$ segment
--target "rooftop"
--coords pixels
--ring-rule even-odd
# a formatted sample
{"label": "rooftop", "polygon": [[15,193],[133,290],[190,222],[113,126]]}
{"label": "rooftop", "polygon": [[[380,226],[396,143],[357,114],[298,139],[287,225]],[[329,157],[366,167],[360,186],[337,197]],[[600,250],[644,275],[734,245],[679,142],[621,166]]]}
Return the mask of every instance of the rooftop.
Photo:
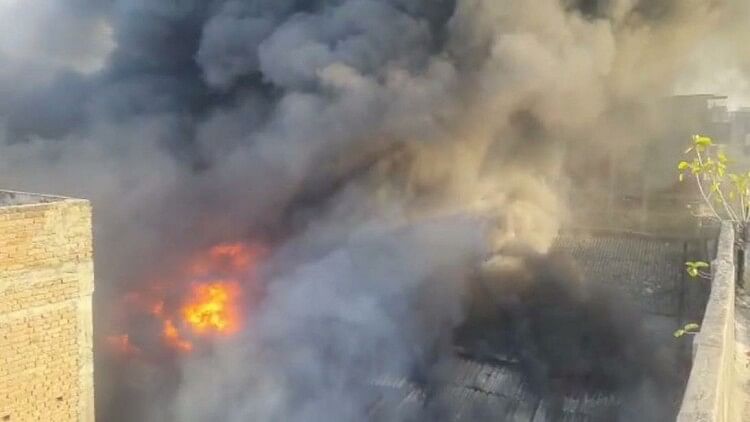
{"label": "rooftop", "polygon": [[[439,380],[426,385],[411,380],[385,377],[373,382],[373,387],[382,391],[382,399],[372,407],[373,420],[392,420],[395,414],[408,420],[431,420],[434,415],[440,415],[440,419],[453,421],[498,420],[529,422],[548,420],[556,414],[566,421],[623,420],[651,420],[641,412],[642,398],[635,399],[618,384],[620,378],[642,365],[642,361],[620,361],[620,356],[593,357],[599,361],[605,376],[618,378],[614,387],[606,382],[592,385],[588,376],[574,388],[565,387],[544,398],[535,392],[533,369],[530,373],[524,366],[525,355],[532,354],[546,359],[526,343],[511,351],[502,349],[515,334],[503,334],[509,322],[494,325],[489,335],[486,330],[478,337],[497,336],[503,338],[480,354],[464,353],[448,358]],[[555,249],[573,257],[583,272],[584,278],[609,287],[618,295],[632,299],[637,309],[644,314],[643,327],[621,336],[626,343],[638,343],[641,336],[651,337],[666,358],[660,361],[674,367],[665,372],[676,375],[659,399],[666,403],[654,417],[672,419],[676,415],[690,362],[690,340],[678,341],[671,334],[687,321],[700,320],[708,293],[700,284],[686,280],[683,268],[686,257],[706,254],[709,249],[705,241],[656,238],[622,234],[598,234],[594,235],[561,235],[556,242]],[[554,329],[541,335],[546,338],[530,346],[561,348],[568,344],[567,338],[578,335],[575,328],[552,322]],[[603,317],[595,311],[577,323],[596,327],[593,332],[599,342],[618,344],[616,338],[601,340],[603,326],[606,338],[607,324],[588,323],[586,318]],[[647,368],[645,377],[659,377],[660,368]],[[641,351],[656,354],[649,344],[644,343]],[[558,310],[553,310],[551,320],[561,319]],[[606,354],[608,349],[599,348],[597,353]],[[570,320],[570,315],[562,315],[562,319]],[[563,334],[555,332],[560,327]]]}
{"label": "rooftop", "polygon": [[31,193],[6,190],[0,190],[0,208],[14,206],[47,203],[62,201],[68,199],[66,197],[50,195]]}

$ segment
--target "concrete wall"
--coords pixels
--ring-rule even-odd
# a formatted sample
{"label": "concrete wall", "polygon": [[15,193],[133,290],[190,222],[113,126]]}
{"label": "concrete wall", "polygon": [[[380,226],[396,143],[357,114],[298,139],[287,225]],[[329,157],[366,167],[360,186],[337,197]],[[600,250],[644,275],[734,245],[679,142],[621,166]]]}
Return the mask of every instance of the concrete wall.
{"label": "concrete wall", "polygon": [[93,282],[91,208],[87,201],[56,197],[0,192],[0,214],[0,421],[94,421],[92,334],[92,304]]}
{"label": "concrete wall", "polygon": [[735,261],[734,246],[735,234],[731,223],[723,223],[719,239],[716,258],[711,264],[713,277],[710,297],[700,331],[694,340],[693,365],[677,421],[682,422],[720,422],[732,420],[730,413],[730,400],[733,394],[734,384],[735,322]]}

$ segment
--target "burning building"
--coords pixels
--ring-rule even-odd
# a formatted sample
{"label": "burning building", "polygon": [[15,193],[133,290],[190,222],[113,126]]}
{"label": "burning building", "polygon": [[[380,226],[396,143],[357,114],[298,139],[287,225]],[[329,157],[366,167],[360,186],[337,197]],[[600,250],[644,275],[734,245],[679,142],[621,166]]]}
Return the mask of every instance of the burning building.
{"label": "burning building", "polygon": [[[746,16],[743,1],[647,0],[486,0],[41,0],[37,2],[0,1],[0,21],[12,36],[0,38],[0,180],[4,186],[58,192],[91,199],[96,208],[97,292],[94,298],[98,418],[105,421],[360,421],[372,414],[380,396],[372,388],[385,376],[419,384],[412,396],[431,395],[430,385],[441,385],[445,358],[455,356],[456,337],[472,318],[489,315],[491,321],[511,320],[512,332],[547,350],[550,345],[538,341],[548,319],[522,318],[561,284],[546,260],[567,224],[590,221],[574,211],[604,207],[598,195],[569,195],[574,188],[595,187],[604,192],[625,189],[613,181],[602,187],[608,156],[629,172],[628,151],[655,137],[661,113],[634,104],[670,95],[694,44],[713,34],[722,36],[738,16]],[[607,313],[574,270],[564,296],[620,328],[619,313]],[[536,394],[554,394],[544,371],[539,371]],[[486,312],[483,287],[489,289],[501,313]]]}
{"label": "burning building", "polygon": [[92,256],[91,211],[88,201],[52,196],[0,191],[0,340],[0,419],[4,421],[46,420],[51,421],[94,421],[94,406],[92,320],[92,295],[94,287]]}

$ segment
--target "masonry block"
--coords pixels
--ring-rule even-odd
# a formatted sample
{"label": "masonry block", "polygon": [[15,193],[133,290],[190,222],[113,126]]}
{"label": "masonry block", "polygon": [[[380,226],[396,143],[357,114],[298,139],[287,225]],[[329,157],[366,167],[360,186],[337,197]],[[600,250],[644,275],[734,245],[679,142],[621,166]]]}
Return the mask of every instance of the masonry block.
{"label": "masonry block", "polygon": [[91,303],[94,285],[91,216],[89,201],[59,197],[0,191],[0,421],[69,421],[92,422],[94,418]]}

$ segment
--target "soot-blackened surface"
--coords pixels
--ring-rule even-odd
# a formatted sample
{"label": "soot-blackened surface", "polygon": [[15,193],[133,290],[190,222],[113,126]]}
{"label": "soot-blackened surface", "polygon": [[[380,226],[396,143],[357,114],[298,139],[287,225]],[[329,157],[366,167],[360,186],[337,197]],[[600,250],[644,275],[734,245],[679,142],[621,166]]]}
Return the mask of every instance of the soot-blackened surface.
{"label": "soot-blackened surface", "polygon": [[[482,312],[480,317],[472,317],[456,332],[455,355],[438,360],[427,376],[416,376],[412,380],[384,378],[373,382],[373,387],[384,391],[381,402],[373,404],[372,420],[522,421],[661,421],[674,419],[689,366],[689,340],[675,340],[670,333],[686,322],[700,316],[704,291],[690,292],[686,287],[682,266],[688,254],[692,257],[706,251],[700,242],[617,235],[561,235],[548,256],[524,256],[524,266],[530,269],[532,283],[507,290],[490,312]],[[512,283],[512,280],[484,280],[483,283]]]}

